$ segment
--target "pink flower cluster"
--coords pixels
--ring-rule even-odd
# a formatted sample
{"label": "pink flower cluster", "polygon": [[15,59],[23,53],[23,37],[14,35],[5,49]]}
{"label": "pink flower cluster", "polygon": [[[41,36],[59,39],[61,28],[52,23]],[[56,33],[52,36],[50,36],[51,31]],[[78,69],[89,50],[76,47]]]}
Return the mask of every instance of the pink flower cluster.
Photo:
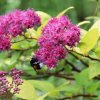
{"label": "pink flower cluster", "polygon": [[69,19],[65,16],[62,16],[58,18],[53,18],[50,20],[49,21],[47,25],[43,28],[42,34],[39,39],[38,41],[38,45],[41,47],[36,51],[36,56],[39,61],[47,65],[49,69],[50,68],[54,67],[56,66],[58,61],[64,58],[65,58],[66,54],[68,53],[66,49],[65,50],[65,45],[69,45],[67,46],[72,47],[76,45],[76,43],[78,43],[80,39],[80,30],[77,26],[72,24]]}
{"label": "pink flower cluster", "polygon": [[19,86],[23,84],[23,81],[20,77],[22,73],[23,75],[23,71],[21,69],[20,71],[15,68],[11,69],[11,71],[9,73],[10,77],[11,75],[12,81],[13,82],[10,82],[8,81],[6,75],[9,74],[4,71],[0,71],[0,97],[4,97],[2,96],[6,97],[7,97],[7,96],[12,90],[13,94],[19,93],[20,89]]}
{"label": "pink flower cluster", "polygon": [[11,41],[9,36],[5,35],[3,35],[1,36],[0,34],[0,50],[8,50],[9,49],[11,45],[10,41]]}
{"label": "pink flower cluster", "polygon": [[14,94],[19,93],[20,89],[19,86],[23,84],[23,81],[20,76],[24,73],[23,72],[22,70],[15,69],[17,68],[12,68],[10,72],[9,73],[9,74],[12,78],[12,83],[15,84],[15,88],[13,85],[13,92]]}
{"label": "pink flower cluster", "polygon": [[40,24],[40,17],[36,14],[34,10],[30,9],[29,9],[25,11],[17,10],[14,11],[9,13],[2,16],[0,16],[0,43],[1,41],[0,46],[0,50],[5,50],[9,49],[11,44],[10,43],[11,37],[15,37],[19,35],[22,35],[20,34],[28,28],[31,28],[36,26]]}

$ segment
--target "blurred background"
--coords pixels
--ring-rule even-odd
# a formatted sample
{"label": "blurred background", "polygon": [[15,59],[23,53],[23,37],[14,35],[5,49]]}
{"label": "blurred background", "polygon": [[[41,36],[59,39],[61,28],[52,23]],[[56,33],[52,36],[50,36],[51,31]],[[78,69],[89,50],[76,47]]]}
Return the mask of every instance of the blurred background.
{"label": "blurred background", "polygon": [[[73,71],[72,67],[73,65],[78,66],[79,70],[82,70],[86,68],[89,60],[88,60],[83,57],[83,63],[82,62],[78,55],[69,54],[67,58],[68,58],[66,63],[64,60],[61,61],[55,69],[50,70],[51,73],[56,73],[54,74],[50,74],[44,73],[46,69],[45,68],[41,70],[40,74],[36,74],[38,73],[31,67],[30,66],[30,61],[32,53],[38,48],[37,43],[35,40],[25,40],[25,41],[13,44],[13,48],[15,48],[15,50],[8,51],[4,52],[0,52],[0,70],[8,71],[12,68],[16,67],[18,69],[24,70],[24,72],[23,79],[30,80],[34,80],[34,84],[32,83],[34,86],[36,90],[37,95],[39,96],[49,91],[54,90],[52,94],[50,95],[48,99],[44,99],[47,100],[57,100],[59,99],[58,98],[66,96],[71,96],[74,94],[83,92],[85,93],[89,93],[89,88],[91,94],[93,90],[93,93],[99,93],[96,95],[100,95],[100,89],[97,90],[98,86],[98,82],[97,84],[96,81],[92,82],[89,80],[88,79],[87,71],[83,71],[86,72],[79,75],[76,71],[76,74],[74,75],[77,75],[75,81],[79,82],[77,83],[73,82]],[[4,14],[11,11],[15,9],[20,9],[24,10],[28,8],[32,8],[36,10],[37,11],[42,11],[51,15],[51,16],[55,16],[57,15],[64,10],[69,7],[74,6],[75,8],[67,13],[72,22],[75,23],[75,24],[85,20],[86,18],[90,16],[94,16],[99,17],[100,15],[99,9],[100,1],[100,0],[0,0],[0,15]],[[55,75],[57,73],[56,72],[60,72],[61,70],[61,74],[66,75],[69,77],[71,77],[72,82],[69,82],[70,79],[67,80],[67,78],[60,77],[60,78]],[[56,86],[58,91],[58,87],[61,86],[63,86],[59,88],[63,90],[63,88],[65,92],[58,92],[56,94]],[[82,27],[83,29],[87,29],[93,24],[91,23],[90,25],[86,24],[83,26]],[[35,33],[35,31],[28,31],[28,34]],[[84,98],[80,98],[78,99],[72,99],[75,100],[85,100]],[[94,99],[90,99],[87,100],[100,100],[100,99]],[[31,47],[35,47],[31,49],[27,49]],[[13,99],[16,100],[23,100],[21,99]],[[26,49],[21,51],[20,49]],[[93,19],[90,21],[93,22]],[[18,38],[16,40],[20,38],[18,36]],[[84,63],[85,61],[86,63],[85,65]],[[57,98],[57,99],[53,99],[53,98]],[[93,36],[91,39],[94,38]],[[69,63],[72,62],[72,64]],[[40,81],[43,80],[43,82]],[[20,39],[22,38],[21,36]],[[100,51],[99,54],[100,56]],[[65,85],[68,84],[67,86]],[[87,87],[82,87],[85,86]],[[63,67],[63,71],[62,69]],[[80,88],[79,86],[80,84]],[[55,86],[55,90],[54,88]]]}
{"label": "blurred background", "polygon": [[70,12],[72,13],[69,12],[68,15],[74,23],[76,23],[84,20],[84,18],[86,18],[88,16],[93,16],[95,14],[96,8],[97,4],[98,5],[97,1],[99,0],[0,0],[0,14],[2,14],[10,11],[16,9],[21,9],[34,8],[36,10],[43,11],[53,16],[55,16],[60,12],[65,9],[71,6],[73,6],[76,8]]}

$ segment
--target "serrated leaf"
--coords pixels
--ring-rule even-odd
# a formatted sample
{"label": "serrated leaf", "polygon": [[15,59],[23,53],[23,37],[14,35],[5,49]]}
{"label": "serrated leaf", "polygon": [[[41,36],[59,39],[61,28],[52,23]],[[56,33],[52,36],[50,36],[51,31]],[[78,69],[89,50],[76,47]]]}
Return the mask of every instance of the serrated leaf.
{"label": "serrated leaf", "polygon": [[100,75],[100,62],[94,61],[96,62],[91,61],[93,62],[90,62],[89,67],[89,79],[91,79],[99,75]]}
{"label": "serrated leaf", "polygon": [[73,5],[72,7],[69,7],[58,14],[57,17],[59,17],[63,15],[69,11],[70,10],[74,9]]}
{"label": "serrated leaf", "polygon": [[98,29],[93,29],[89,31],[88,32],[84,37],[83,39],[82,37],[82,39],[78,46],[79,46],[80,49],[83,54],[88,54],[88,52],[92,49],[93,49],[96,44],[98,39],[99,39],[99,36]]}

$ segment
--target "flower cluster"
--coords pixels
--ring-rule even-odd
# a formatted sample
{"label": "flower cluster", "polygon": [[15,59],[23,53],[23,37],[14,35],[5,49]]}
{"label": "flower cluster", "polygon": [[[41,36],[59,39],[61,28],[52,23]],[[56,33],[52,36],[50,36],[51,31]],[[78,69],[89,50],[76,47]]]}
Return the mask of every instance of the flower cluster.
{"label": "flower cluster", "polygon": [[14,84],[13,87],[13,93],[16,94],[14,93],[19,93],[20,90],[18,86],[21,85],[22,85],[23,81],[20,77],[21,74],[23,74],[23,71],[20,71],[15,68],[14,68],[12,69],[11,69],[10,73],[9,73],[12,78],[12,83]]}
{"label": "flower cluster", "polygon": [[40,25],[40,17],[36,14],[34,10],[30,9],[29,9],[25,11],[17,10],[14,11],[9,13],[2,16],[0,16],[0,43],[1,41],[0,46],[0,50],[6,50],[10,48],[10,42],[9,42],[11,38],[11,37],[15,37],[22,34],[22,32],[26,30],[27,28],[31,28],[36,26],[39,25]]}
{"label": "flower cluster", "polygon": [[7,93],[8,90],[9,92],[10,86],[9,88],[9,83],[6,78],[5,75],[8,73],[1,71],[0,72],[0,95],[3,95]]}
{"label": "flower cluster", "polygon": [[24,72],[18,70],[15,68],[11,69],[11,71],[9,73],[9,74],[12,78],[12,82],[10,83],[7,79],[6,77],[7,73],[3,71],[0,71],[0,96],[6,96],[8,92],[9,94],[12,90],[12,94],[14,94],[19,93],[20,89],[19,90],[19,85],[22,85],[23,82],[21,78],[20,79],[20,75]]}
{"label": "flower cluster", "polygon": [[11,42],[9,41],[11,41],[9,36],[5,35],[1,36],[0,37],[0,50],[8,50],[10,47],[11,46]]}
{"label": "flower cluster", "polygon": [[67,50],[65,50],[65,45],[69,45],[67,46],[72,47],[76,45],[76,43],[78,43],[80,39],[80,30],[77,26],[72,24],[69,19],[65,16],[62,16],[58,18],[52,18],[43,29],[42,31],[42,35],[40,37],[38,41],[38,45],[41,47],[36,51],[36,56],[39,61],[45,64],[50,68],[55,67],[58,61],[64,58],[65,58],[66,54],[67,54]]}

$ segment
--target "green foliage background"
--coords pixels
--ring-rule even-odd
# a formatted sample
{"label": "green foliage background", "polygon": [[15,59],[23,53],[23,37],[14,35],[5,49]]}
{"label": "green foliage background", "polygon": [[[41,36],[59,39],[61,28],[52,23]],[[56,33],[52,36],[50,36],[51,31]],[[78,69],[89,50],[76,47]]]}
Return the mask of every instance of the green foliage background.
{"label": "green foliage background", "polygon": [[85,17],[92,15],[94,15],[96,6],[97,5],[96,0],[0,0],[0,14],[2,14],[6,12],[10,11],[16,8],[25,9],[30,8],[34,8],[36,10],[43,11],[53,16],[57,15],[58,13],[67,8],[71,6],[74,6],[75,8],[76,9],[72,12],[74,13],[70,13],[68,14],[73,21],[75,22],[84,20]]}
{"label": "green foliage background", "polygon": [[[66,97],[70,100],[100,100],[100,27],[99,29],[100,23],[100,14],[99,9],[100,1],[92,0],[0,0],[0,14],[3,14],[10,11],[18,8],[21,9],[33,8],[37,11],[39,11],[40,12],[36,12],[41,15],[42,20],[42,24],[45,25],[49,18],[50,20],[51,16],[57,16],[58,14],[64,10],[69,7],[74,6],[74,9],[72,9],[64,13],[66,15],[71,19],[73,23],[80,25],[81,29],[81,40],[79,44],[72,50],[68,50],[70,51],[68,57],[67,56],[65,60],[60,61],[57,67],[53,69],[48,71],[45,65],[37,74],[35,70],[31,68],[29,63],[32,56],[35,50],[38,48],[37,43],[34,39],[30,40],[30,36],[38,38],[41,32],[41,25],[36,31],[32,29],[28,30],[25,34],[25,37],[28,39],[21,42],[16,43],[12,44],[11,50],[4,52],[0,52],[0,70],[3,70],[8,71],[12,68],[15,67],[19,69],[24,70],[24,75],[21,77],[24,79],[24,83],[21,87],[20,86],[21,90],[20,94],[16,94],[13,99],[16,100],[63,100],[59,98],[63,98]],[[15,42],[25,38],[21,36],[20,36],[13,40]],[[80,95],[82,96],[77,96]],[[85,96],[88,95],[87,97]],[[75,98],[73,97],[76,96]]]}

